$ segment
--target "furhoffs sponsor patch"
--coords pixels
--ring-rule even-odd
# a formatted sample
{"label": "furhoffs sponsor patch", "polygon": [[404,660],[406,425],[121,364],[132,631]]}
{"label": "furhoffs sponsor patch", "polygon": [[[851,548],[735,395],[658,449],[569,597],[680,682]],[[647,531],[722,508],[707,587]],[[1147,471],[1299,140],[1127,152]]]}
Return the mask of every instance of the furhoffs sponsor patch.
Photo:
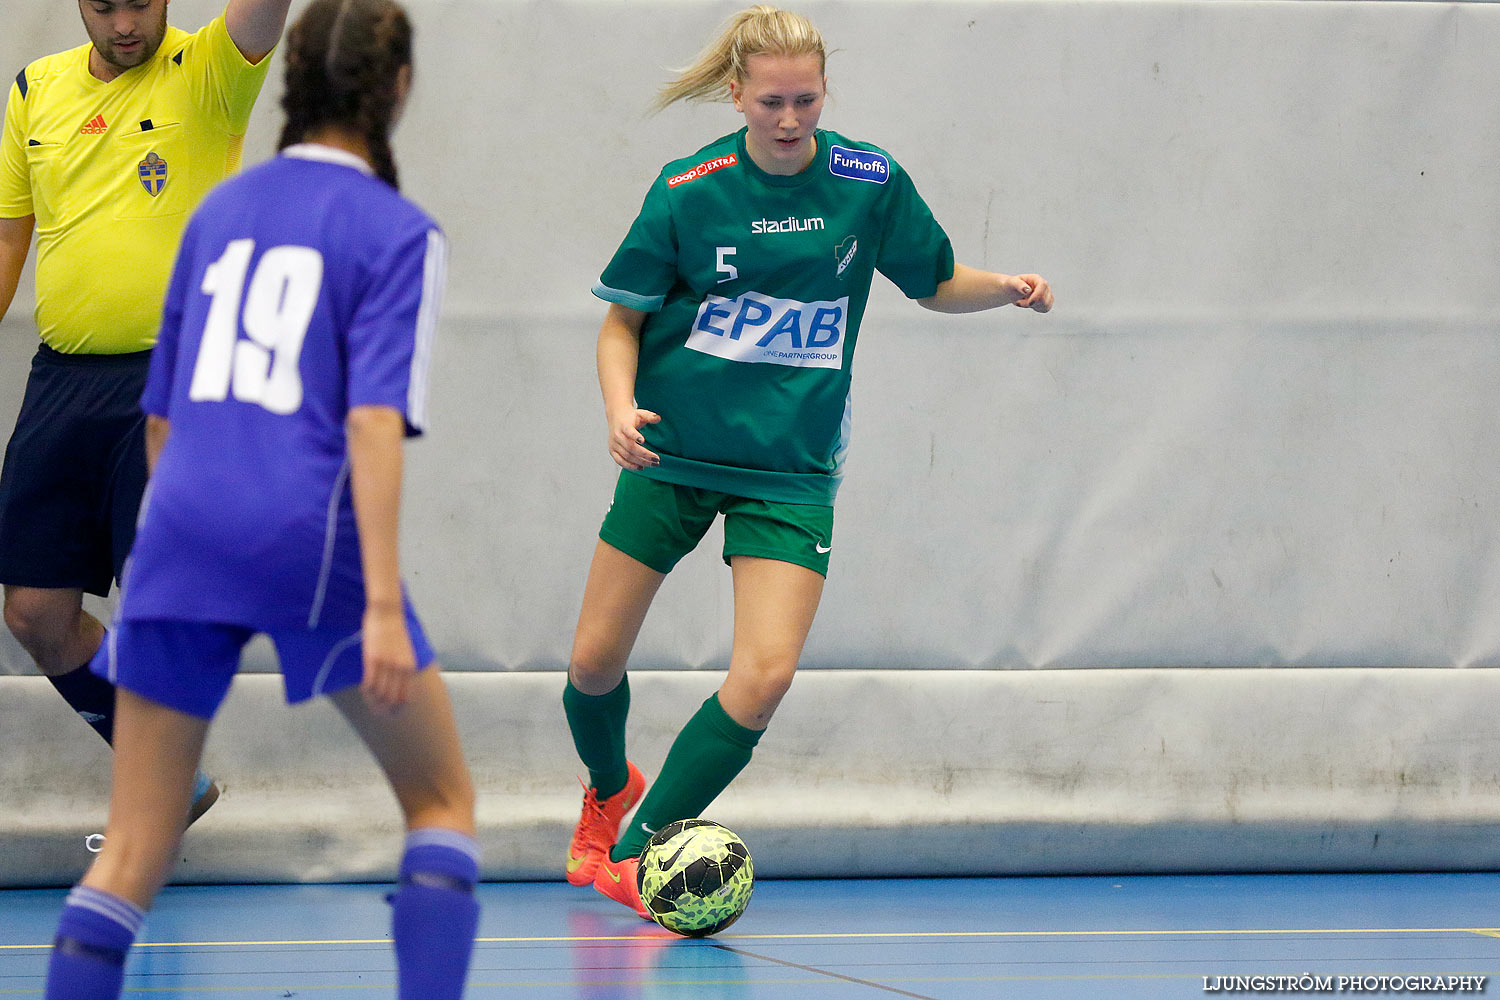
{"label": "furhoffs sponsor patch", "polygon": [[830,149],[829,169],[833,175],[880,184],[884,184],[890,176],[889,159],[884,155],[877,152],[848,148],[833,144]]}

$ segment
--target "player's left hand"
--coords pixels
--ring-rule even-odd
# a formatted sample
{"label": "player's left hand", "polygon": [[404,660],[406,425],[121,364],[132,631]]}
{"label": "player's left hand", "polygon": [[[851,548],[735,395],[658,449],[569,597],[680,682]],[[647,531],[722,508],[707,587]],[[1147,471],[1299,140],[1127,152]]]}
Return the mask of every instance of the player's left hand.
{"label": "player's left hand", "polygon": [[1016,283],[1014,290],[1017,297],[1013,304],[1019,307],[1029,308],[1040,313],[1047,313],[1053,305],[1053,295],[1048,282],[1043,277],[1033,274],[1015,275],[1012,281]]}
{"label": "player's left hand", "polygon": [[417,670],[414,650],[408,633],[403,608],[367,607],[364,615],[361,641],[363,650],[363,677],[361,689],[367,705],[377,713],[392,714],[401,708],[410,697],[412,682]]}

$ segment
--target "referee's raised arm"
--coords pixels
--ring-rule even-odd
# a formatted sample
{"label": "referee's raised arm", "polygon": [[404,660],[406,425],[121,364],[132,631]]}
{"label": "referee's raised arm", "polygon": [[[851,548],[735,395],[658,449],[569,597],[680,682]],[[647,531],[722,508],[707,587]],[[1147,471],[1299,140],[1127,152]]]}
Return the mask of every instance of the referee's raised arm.
{"label": "referee's raised arm", "polygon": [[247,61],[256,65],[275,48],[283,32],[291,0],[229,0],[224,16],[230,38]]}

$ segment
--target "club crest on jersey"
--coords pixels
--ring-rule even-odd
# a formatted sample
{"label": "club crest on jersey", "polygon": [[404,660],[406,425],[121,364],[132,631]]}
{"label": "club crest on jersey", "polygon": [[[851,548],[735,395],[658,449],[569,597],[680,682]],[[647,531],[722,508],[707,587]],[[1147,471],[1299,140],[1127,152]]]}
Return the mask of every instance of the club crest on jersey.
{"label": "club crest on jersey", "polygon": [[841,276],[854,259],[858,249],[857,237],[851,235],[835,247],[834,255],[837,262],[836,276]]}
{"label": "club crest on jersey", "polygon": [[831,173],[838,176],[880,184],[884,184],[889,176],[889,162],[887,157],[877,152],[847,148],[837,145],[831,145],[829,165]]}
{"label": "club crest on jersey", "polygon": [[168,163],[152,150],[137,166],[139,179],[143,187],[150,196],[155,197],[163,190],[168,179]]}
{"label": "club crest on jersey", "polygon": [[733,299],[710,294],[701,305],[685,346],[690,349],[740,363],[765,363],[796,367],[841,369],[849,300],[847,296],[835,300],[808,302],[777,298],[749,290]]}
{"label": "club crest on jersey", "polygon": [[737,157],[734,153],[724,156],[705,161],[696,165],[683,173],[668,178],[667,183],[670,188],[696,179],[723,168],[736,165]]}

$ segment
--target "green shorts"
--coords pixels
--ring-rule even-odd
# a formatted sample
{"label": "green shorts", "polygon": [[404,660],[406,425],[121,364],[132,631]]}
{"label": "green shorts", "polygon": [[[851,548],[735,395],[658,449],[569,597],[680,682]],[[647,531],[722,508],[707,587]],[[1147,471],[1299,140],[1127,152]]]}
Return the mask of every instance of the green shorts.
{"label": "green shorts", "polygon": [[826,577],[832,540],[833,510],[831,506],[771,502],[663,482],[622,470],[613,499],[598,537],[627,555],[664,574],[699,543],[719,512],[725,514],[723,559],[727,563],[736,555],[766,558],[801,565]]}

